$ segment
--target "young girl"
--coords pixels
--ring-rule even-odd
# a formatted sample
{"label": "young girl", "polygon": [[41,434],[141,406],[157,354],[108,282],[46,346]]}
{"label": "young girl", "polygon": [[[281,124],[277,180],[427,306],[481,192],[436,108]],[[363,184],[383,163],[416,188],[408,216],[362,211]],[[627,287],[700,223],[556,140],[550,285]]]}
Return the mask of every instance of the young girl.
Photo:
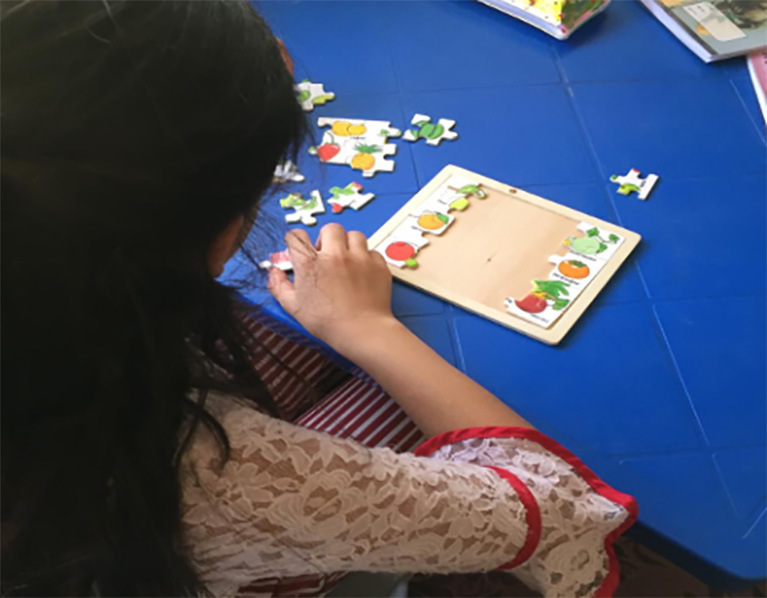
{"label": "young girl", "polygon": [[[48,596],[310,595],[325,592],[344,571],[444,573],[510,570],[531,587],[550,596],[608,595],[616,587],[617,568],[610,544],[635,518],[634,500],[604,485],[574,457],[425,346],[391,315],[391,277],[381,256],[368,250],[364,236],[334,224],[323,227],[315,244],[301,231],[285,238],[295,266],[295,280],[276,270],[269,274],[269,288],[285,310],[314,335],[372,376],[345,378],[317,353],[276,334],[274,325],[215,279],[244,241],[264,234],[251,228],[275,167],[301,140],[305,124],[278,43],[250,6],[232,1],[102,2],[2,2],[2,223],[3,229],[2,594]],[[370,405],[396,404],[428,438],[411,455],[372,444],[404,448],[408,439],[355,434],[354,423]]]}

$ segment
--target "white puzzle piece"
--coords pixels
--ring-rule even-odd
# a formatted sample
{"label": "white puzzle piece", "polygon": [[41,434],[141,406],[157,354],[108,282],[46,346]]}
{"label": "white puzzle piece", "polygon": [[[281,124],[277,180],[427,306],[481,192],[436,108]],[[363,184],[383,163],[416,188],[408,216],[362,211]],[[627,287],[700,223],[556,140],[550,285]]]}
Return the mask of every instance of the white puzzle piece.
{"label": "white puzzle piece", "polygon": [[431,117],[421,114],[415,114],[411,120],[412,127],[404,132],[403,139],[415,142],[419,139],[425,139],[427,144],[435,146],[439,145],[442,140],[453,140],[457,139],[458,135],[450,129],[457,123],[454,120],[441,118],[435,123],[431,123]]}
{"label": "white puzzle piece", "polygon": [[309,148],[309,153],[318,157],[322,162],[334,164],[345,164],[354,169],[362,171],[363,176],[368,178],[380,171],[389,172],[393,171],[395,163],[385,158],[396,153],[396,145],[387,143],[388,137],[399,137],[402,131],[391,126],[390,121],[379,121],[371,120],[327,117],[318,119],[317,124],[321,127],[330,126],[330,129],[323,133],[322,142],[319,146]]}
{"label": "white puzzle piece", "polygon": [[420,210],[417,214],[413,214],[406,219],[405,223],[418,230],[435,235],[441,235],[452,223],[456,219],[452,215],[444,213],[444,211],[434,210],[426,208]]}
{"label": "white puzzle piece", "polygon": [[576,228],[584,235],[568,237],[563,243],[569,250],[565,256],[553,255],[548,258],[553,267],[546,280],[541,279],[532,281],[530,292],[524,297],[518,299],[507,297],[504,302],[508,312],[545,328],[550,327],[567,309],[597,275],[624,240],[621,236],[601,229],[588,222],[580,222]]}
{"label": "white puzzle piece", "polygon": [[610,181],[619,185],[617,192],[623,195],[628,195],[632,192],[636,192],[640,200],[646,200],[655,185],[659,179],[658,175],[653,174],[649,174],[646,178],[642,178],[639,170],[633,168],[624,176],[614,175],[610,176]]}
{"label": "white puzzle piece", "polygon": [[605,261],[595,259],[572,252],[568,252],[565,256],[553,255],[549,257],[549,262],[555,266],[548,278],[554,280],[559,280],[568,283],[578,294],[591,282],[606,263]]}
{"label": "white puzzle piece", "polygon": [[623,238],[616,234],[599,228],[588,222],[580,222],[576,228],[584,234],[581,236],[574,235],[565,239],[563,243],[567,249],[584,257],[589,259],[605,261],[609,260],[623,242]]}
{"label": "white puzzle piece", "polygon": [[474,198],[485,199],[488,195],[477,182],[459,175],[453,175],[450,179],[441,185],[437,190],[423,205],[433,209],[445,211],[455,210],[460,212],[467,208],[470,203],[469,198]]}
{"label": "white puzzle piece", "polygon": [[323,84],[313,83],[308,80],[303,80],[295,86],[298,101],[301,105],[303,110],[309,112],[313,110],[316,105],[322,105],[336,97],[334,93],[325,91]]}
{"label": "white puzzle piece", "polygon": [[297,166],[292,161],[288,160],[279,164],[278,164],[274,172],[273,181],[277,183],[298,182],[296,183],[305,182],[305,176],[300,173]]}
{"label": "white puzzle piece", "polygon": [[268,260],[264,260],[258,263],[259,268],[268,269],[274,267],[284,271],[289,271],[293,269],[291,258],[288,249],[277,252],[275,252],[270,255]]}
{"label": "white puzzle piece", "polygon": [[376,194],[370,193],[361,193],[363,187],[359,183],[351,182],[346,186],[342,188],[334,186],[329,190],[333,197],[327,201],[333,213],[340,213],[346,208],[350,208],[357,211],[374,198]]}
{"label": "white puzzle piece", "polygon": [[429,243],[424,237],[421,232],[408,226],[404,226],[400,225],[392,234],[381,242],[374,250],[380,253],[388,263],[400,268],[406,267],[417,268],[418,264],[417,259],[417,255],[420,250]]}
{"label": "white puzzle piece", "polygon": [[305,225],[311,226],[316,224],[315,214],[324,213],[325,209],[321,195],[319,191],[315,190],[310,192],[310,198],[305,200],[300,193],[292,193],[280,200],[280,206],[285,209],[294,209],[294,213],[285,215],[285,221],[288,223],[295,223],[300,222]]}

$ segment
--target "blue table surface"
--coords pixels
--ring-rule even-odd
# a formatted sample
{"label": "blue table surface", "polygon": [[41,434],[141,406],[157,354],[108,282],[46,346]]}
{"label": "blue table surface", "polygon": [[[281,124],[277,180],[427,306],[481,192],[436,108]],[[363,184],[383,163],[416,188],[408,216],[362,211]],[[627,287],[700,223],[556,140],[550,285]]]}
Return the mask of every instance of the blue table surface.
{"label": "blue table surface", "polygon": [[[343,166],[322,166],[303,152],[300,167],[309,180],[297,190],[322,190],[357,180],[378,197],[360,211],[321,215],[319,224],[335,221],[370,235],[446,164],[455,164],[621,225],[642,234],[640,246],[559,347],[549,347],[406,286],[395,284],[393,303],[396,315],[438,352],[576,454],[609,483],[637,497],[640,508],[639,531],[655,547],[705,578],[726,583],[766,577],[766,328],[765,313],[767,154],[764,125],[742,58],[706,66],[635,1],[619,0],[563,43],[484,5],[468,1],[421,1],[297,2],[282,0],[255,4],[295,58],[297,77],[324,83],[338,97],[309,115],[315,124],[318,116],[383,119],[404,130],[414,112],[455,119],[459,140],[434,147],[397,140],[396,171],[365,179]],[[647,203],[619,195],[607,178],[635,167],[662,177]],[[264,209],[263,228],[285,227],[274,196]],[[243,265],[235,261],[225,277],[239,278]],[[287,316],[271,301],[265,307],[282,320]],[[265,302],[263,291],[249,290],[252,301]]]}

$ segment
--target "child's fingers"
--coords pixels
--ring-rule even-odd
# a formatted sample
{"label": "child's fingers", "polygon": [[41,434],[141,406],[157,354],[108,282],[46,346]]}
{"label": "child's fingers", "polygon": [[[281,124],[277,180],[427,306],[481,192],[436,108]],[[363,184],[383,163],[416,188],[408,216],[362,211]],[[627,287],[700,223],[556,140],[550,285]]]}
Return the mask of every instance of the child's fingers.
{"label": "child's fingers", "polygon": [[275,298],[288,313],[293,314],[297,306],[296,302],[294,285],[290,280],[285,272],[277,268],[272,267],[269,271],[268,278],[268,289]]}
{"label": "child's fingers", "polygon": [[303,268],[309,262],[316,257],[316,251],[307,233],[301,229],[294,229],[286,233],[285,240],[293,265],[299,269]]}
{"label": "child's fingers", "polygon": [[348,245],[351,252],[357,254],[364,255],[368,255],[368,247],[367,240],[364,234],[358,231],[350,231],[347,236],[348,238]]}
{"label": "child's fingers", "polygon": [[321,228],[318,241],[318,249],[324,253],[331,254],[337,254],[345,252],[348,248],[348,241],[346,231],[340,224],[334,223],[330,223]]}

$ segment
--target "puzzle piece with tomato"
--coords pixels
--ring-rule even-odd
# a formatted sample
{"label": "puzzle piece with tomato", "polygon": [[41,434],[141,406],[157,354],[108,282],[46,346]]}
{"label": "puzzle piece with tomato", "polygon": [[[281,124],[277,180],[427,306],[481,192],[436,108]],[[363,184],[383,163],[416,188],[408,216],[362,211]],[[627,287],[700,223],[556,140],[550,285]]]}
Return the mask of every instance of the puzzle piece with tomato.
{"label": "puzzle piece with tomato", "polygon": [[420,139],[425,139],[427,144],[434,146],[439,145],[442,140],[457,140],[458,134],[451,130],[455,126],[456,121],[449,119],[440,118],[436,123],[431,123],[431,117],[421,114],[415,114],[411,120],[412,127],[404,132],[403,139],[414,142]]}
{"label": "puzzle piece with tomato", "polygon": [[313,111],[315,105],[323,105],[327,102],[336,98],[334,93],[325,91],[323,84],[314,83],[306,79],[295,85],[295,89],[298,101],[301,105],[303,110],[307,112]]}
{"label": "puzzle piece with tomato", "polygon": [[268,269],[274,267],[284,271],[289,271],[293,269],[292,261],[288,250],[286,249],[281,251],[272,253],[269,257],[269,259],[258,262],[259,268]]}
{"label": "puzzle piece with tomato", "polygon": [[381,121],[343,118],[319,118],[317,122],[320,127],[330,126],[330,130],[324,131],[321,145],[309,147],[309,153],[316,156],[324,163],[349,165],[352,169],[361,170],[364,177],[369,178],[379,171],[390,172],[394,169],[394,162],[385,158],[396,153],[396,145],[387,143],[388,137],[399,137],[402,131],[391,126],[390,121]]}
{"label": "puzzle piece with tomato", "polygon": [[539,279],[532,281],[533,288],[525,297],[519,300],[509,297],[504,300],[507,311],[526,320],[547,328],[558,319],[574,298],[575,294],[571,292],[571,284],[560,280],[545,280]]}
{"label": "puzzle piece with tomato", "polygon": [[358,183],[352,182],[342,188],[335,186],[329,190],[333,197],[327,201],[333,213],[340,213],[347,207],[356,211],[360,209],[376,196],[372,193],[361,193],[363,187]]}
{"label": "puzzle piece with tomato", "polygon": [[628,195],[633,192],[637,193],[640,200],[646,200],[655,185],[659,179],[658,175],[650,174],[645,178],[640,177],[641,173],[638,169],[631,168],[627,174],[622,176],[614,175],[610,176],[610,181],[619,185],[617,192],[623,195]]}
{"label": "puzzle piece with tomato", "polygon": [[319,191],[315,190],[310,192],[310,199],[304,199],[301,193],[292,193],[285,197],[279,200],[280,206],[285,209],[293,209],[294,213],[285,215],[285,221],[288,223],[301,223],[308,226],[315,225],[317,221],[314,215],[325,212],[323,201]]}
{"label": "puzzle piece with tomato", "polygon": [[382,255],[388,263],[400,268],[406,267],[413,268],[418,268],[417,253],[430,242],[424,237],[422,232],[409,226],[400,225],[395,231],[374,249]]}

